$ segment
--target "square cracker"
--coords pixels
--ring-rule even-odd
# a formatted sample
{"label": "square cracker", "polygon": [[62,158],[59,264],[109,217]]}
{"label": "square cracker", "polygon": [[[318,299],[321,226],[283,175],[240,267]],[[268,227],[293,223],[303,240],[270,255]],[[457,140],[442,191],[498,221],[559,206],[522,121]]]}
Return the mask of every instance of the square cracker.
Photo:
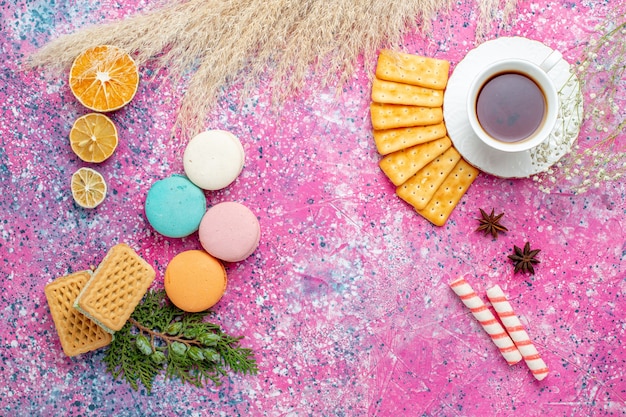
{"label": "square cracker", "polygon": [[428,107],[380,103],[371,102],[370,109],[372,125],[375,130],[389,129],[403,127],[409,127],[431,125],[443,122],[443,112],[442,107]]}
{"label": "square cracker", "polygon": [[412,177],[396,189],[396,194],[401,198],[412,206],[417,210],[421,210],[426,206],[442,183],[455,167],[461,158],[460,154],[454,147],[450,147],[449,149],[425,166]]}
{"label": "square cracker", "polygon": [[374,78],[372,85],[372,90],[371,97],[372,101],[380,103],[401,104],[428,107],[438,107],[443,105],[443,99],[444,95],[443,90],[439,90],[385,80]]}
{"label": "square cracker", "polygon": [[394,185],[398,186],[407,180],[426,165],[451,147],[451,141],[446,135],[446,137],[418,145],[392,153],[381,159],[379,166]]}
{"label": "square cracker", "polygon": [[458,203],[477,176],[480,171],[469,164],[462,158],[443,182],[424,209],[416,211],[422,216],[437,226],[443,226]]}
{"label": "square cracker", "polygon": [[145,294],[155,278],[155,270],[128,245],[121,243],[112,247],[104,258],[74,302],[74,307],[96,322],[107,332],[112,333],[121,329]]}
{"label": "square cracker", "polygon": [[91,271],[80,271],[58,278],[46,285],[44,291],[63,351],[68,356],[74,356],[101,348],[109,344],[112,340],[112,336],[91,320],[73,307],[74,301],[80,292],[91,277]]}
{"label": "square cracker", "polygon": [[450,64],[449,61],[387,50],[381,50],[379,54],[376,71],[376,76],[381,79],[420,86],[428,88],[441,90],[445,89],[448,80]]}
{"label": "square cracker", "polygon": [[384,155],[422,143],[427,142],[444,137],[447,131],[444,123],[440,123],[434,125],[410,127],[381,130],[373,130],[373,136],[378,152],[382,155]]}

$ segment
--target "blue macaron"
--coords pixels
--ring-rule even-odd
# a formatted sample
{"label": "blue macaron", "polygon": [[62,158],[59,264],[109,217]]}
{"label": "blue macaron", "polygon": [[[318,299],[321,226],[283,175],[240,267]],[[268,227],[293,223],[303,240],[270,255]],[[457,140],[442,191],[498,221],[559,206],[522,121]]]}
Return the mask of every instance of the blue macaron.
{"label": "blue macaron", "polygon": [[175,174],[167,178],[155,182],[148,192],[145,204],[145,211],[149,224],[159,233],[168,237],[184,237],[196,232],[207,208],[206,198],[203,191],[184,176]]}

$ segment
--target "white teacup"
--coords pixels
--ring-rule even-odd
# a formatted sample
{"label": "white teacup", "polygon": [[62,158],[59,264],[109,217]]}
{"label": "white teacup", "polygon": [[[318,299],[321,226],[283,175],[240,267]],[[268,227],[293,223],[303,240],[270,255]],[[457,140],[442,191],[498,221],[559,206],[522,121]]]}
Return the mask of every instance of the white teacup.
{"label": "white teacup", "polygon": [[487,66],[475,77],[470,86],[467,98],[467,111],[471,128],[481,141],[491,148],[506,152],[520,152],[534,148],[548,138],[556,123],[559,106],[558,92],[548,73],[560,60],[562,56],[558,51],[554,51],[539,65],[525,59],[504,59]]}

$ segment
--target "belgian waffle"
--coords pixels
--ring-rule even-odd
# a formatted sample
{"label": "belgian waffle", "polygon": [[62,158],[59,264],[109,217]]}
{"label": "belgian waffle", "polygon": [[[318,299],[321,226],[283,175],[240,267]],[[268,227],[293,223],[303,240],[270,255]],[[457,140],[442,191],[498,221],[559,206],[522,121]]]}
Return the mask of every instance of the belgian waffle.
{"label": "belgian waffle", "polygon": [[61,277],[46,285],[44,290],[51,313],[64,353],[68,356],[74,356],[106,346],[111,342],[112,336],[106,332],[92,320],[82,314],[73,307],[74,300],[91,277],[90,271],[82,271]]}
{"label": "belgian waffle", "polygon": [[120,330],[124,325],[140,301],[155,278],[155,270],[129,246],[122,243],[111,248],[103,260],[94,272],[92,278],[87,283],[74,302],[74,307],[96,322],[105,330],[110,333]]}

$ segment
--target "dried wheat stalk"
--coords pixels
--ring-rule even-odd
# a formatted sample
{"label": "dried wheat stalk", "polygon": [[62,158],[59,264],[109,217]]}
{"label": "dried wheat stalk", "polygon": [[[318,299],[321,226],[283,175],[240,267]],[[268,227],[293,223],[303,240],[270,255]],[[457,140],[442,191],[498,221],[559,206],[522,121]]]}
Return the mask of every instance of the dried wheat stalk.
{"label": "dried wheat stalk", "polygon": [[[371,57],[380,47],[394,47],[406,31],[417,28],[428,29],[428,22],[439,11],[449,10],[453,0],[417,0],[387,1],[355,0],[193,0],[184,1],[176,0],[173,4],[154,11],[140,14],[118,21],[85,28],[52,41],[33,54],[29,62],[31,66],[61,69],[69,67],[74,58],[85,49],[100,44],[112,44],[124,49],[133,55],[140,66],[153,59],[157,70],[164,69],[177,81],[186,73],[193,73],[182,101],[175,128],[183,137],[190,137],[203,129],[207,113],[215,103],[221,88],[242,84],[245,90],[254,87],[260,78],[269,74],[275,97],[283,98],[299,89],[308,75],[314,72],[321,85],[342,85],[352,74],[359,56]],[[484,22],[491,21],[501,6],[499,0],[482,0],[480,11]],[[504,0],[509,11],[516,0]],[[482,30],[487,26],[483,23],[478,23]]]}

